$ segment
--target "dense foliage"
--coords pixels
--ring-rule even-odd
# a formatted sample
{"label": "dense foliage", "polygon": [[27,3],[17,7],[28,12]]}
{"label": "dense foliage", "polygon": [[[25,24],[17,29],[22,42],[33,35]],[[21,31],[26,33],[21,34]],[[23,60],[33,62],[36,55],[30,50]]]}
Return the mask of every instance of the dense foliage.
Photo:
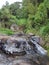
{"label": "dense foliage", "polygon": [[[24,31],[27,32],[27,30],[35,29],[36,30],[41,31],[39,30],[43,31],[40,33],[45,34],[49,34],[49,24],[48,26],[49,22],[49,0],[39,0],[41,1],[37,0],[22,0],[22,2],[16,2],[10,5],[9,4],[6,0],[6,5],[3,6],[0,10],[0,27],[10,28],[10,26],[14,23],[18,24],[16,25],[24,26],[25,27]],[[44,31],[45,31],[45,32],[44,33]]]}

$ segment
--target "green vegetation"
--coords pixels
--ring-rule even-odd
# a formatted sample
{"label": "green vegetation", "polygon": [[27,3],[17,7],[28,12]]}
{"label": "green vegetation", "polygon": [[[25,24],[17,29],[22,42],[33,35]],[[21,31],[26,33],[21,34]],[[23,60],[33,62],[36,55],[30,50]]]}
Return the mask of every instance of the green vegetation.
{"label": "green vegetation", "polygon": [[17,21],[17,25],[23,26],[21,25],[26,25],[27,20],[25,19],[20,19]]}
{"label": "green vegetation", "polygon": [[0,33],[3,34],[11,35],[15,33],[11,30],[6,28],[0,28]]}
{"label": "green vegetation", "polygon": [[[14,32],[10,30],[10,27],[13,23],[23,28],[22,30],[26,33],[28,33],[32,32],[33,34],[41,36],[44,40],[45,42],[45,46],[48,47],[46,46],[48,42],[49,45],[49,0],[22,0],[22,2],[16,2],[10,5],[8,4],[10,3],[6,2],[6,6],[5,4],[0,10],[0,33],[4,33],[9,35],[14,33]],[[49,50],[49,48],[45,48],[48,50]],[[21,4],[21,5],[20,6],[20,4]]]}
{"label": "green vegetation", "polygon": [[48,51],[47,55],[48,53],[48,57],[49,55],[49,46],[44,46],[44,48]]}

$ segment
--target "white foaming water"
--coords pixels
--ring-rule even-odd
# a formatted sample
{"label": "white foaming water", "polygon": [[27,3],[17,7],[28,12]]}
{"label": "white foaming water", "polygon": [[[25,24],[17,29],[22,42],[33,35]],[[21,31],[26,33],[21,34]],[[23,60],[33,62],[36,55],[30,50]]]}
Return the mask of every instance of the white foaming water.
{"label": "white foaming water", "polygon": [[34,41],[32,39],[31,41],[35,46],[37,50],[37,53],[44,55],[48,54],[47,53],[47,51]]}

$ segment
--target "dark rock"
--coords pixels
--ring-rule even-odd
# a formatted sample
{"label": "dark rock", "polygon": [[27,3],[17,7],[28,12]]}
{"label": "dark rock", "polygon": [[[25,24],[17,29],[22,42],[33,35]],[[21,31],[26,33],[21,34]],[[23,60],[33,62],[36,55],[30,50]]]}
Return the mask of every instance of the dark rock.
{"label": "dark rock", "polygon": [[33,39],[30,39],[29,44],[32,45],[35,52],[41,55],[47,55],[47,51],[41,46],[37,43],[39,42],[37,42]]}
{"label": "dark rock", "polygon": [[38,36],[33,36],[30,38],[38,43],[40,43],[40,37]]}
{"label": "dark rock", "polygon": [[1,44],[0,49],[1,47],[3,51],[8,54],[19,55],[23,54],[21,55],[29,54],[38,53],[39,54],[46,55],[47,51],[46,53],[46,49],[45,51],[39,44],[39,37],[35,36],[31,36],[30,38],[24,37],[27,35],[22,34],[24,35],[19,36],[21,35],[15,36],[17,37],[13,36],[12,36],[7,39],[6,38],[4,39],[5,38],[1,39],[0,44],[1,42],[0,46]]}
{"label": "dark rock", "polygon": [[42,38],[38,36],[32,36],[31,39],[32,39],[38,43],[38,44],[43,46],[45,44]]}
{"label": "dark rock", "polygon": [[16,55],[23,55],[27,53],[24,51],[24,44],[26,43],[25,40],[26,39],[19,38],[16,40],[12,40],[8,39],[7,41],[8,42],[3,45],[3,49],[6,53]]}

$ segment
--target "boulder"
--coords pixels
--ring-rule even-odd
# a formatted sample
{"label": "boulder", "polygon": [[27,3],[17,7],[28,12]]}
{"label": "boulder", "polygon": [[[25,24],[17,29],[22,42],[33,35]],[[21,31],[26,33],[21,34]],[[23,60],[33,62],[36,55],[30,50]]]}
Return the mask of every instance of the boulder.
{"label": "boulder", "polygon": [[19,29],[18,25],[14,24],[12,24],[10,28],[12,31],[18,31]]}
{"label": "boulder", "polygon": [[22,55],[26,54],[25,50],[24,49],[24,45],[22,44],[26,44],[26,40],[22,38],[15,38],[17,39],[13,38],[10,38],[10,40],[9,38],[3,46],[3,51],[5,51],[5,53],[15,55]]}
{"label": "boulder", "polygon": [[42,46],[45,44],[43,40],[40,36],[32,36],[31,39],[32,39]]}

